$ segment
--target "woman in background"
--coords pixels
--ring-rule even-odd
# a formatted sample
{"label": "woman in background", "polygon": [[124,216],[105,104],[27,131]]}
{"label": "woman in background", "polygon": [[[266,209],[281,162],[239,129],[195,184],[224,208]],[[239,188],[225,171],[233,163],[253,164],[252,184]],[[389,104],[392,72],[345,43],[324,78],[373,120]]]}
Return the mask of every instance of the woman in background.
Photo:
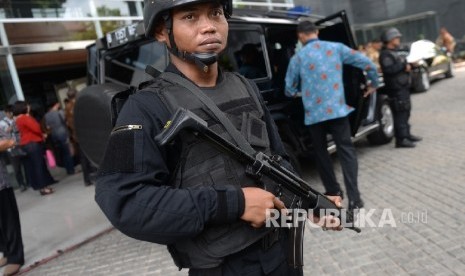
{"label": "woman in background", "polygon": [[19,145],[28,153],[24,160],[25,169],[28,182],[34,190],[39,190],[41,195],[46,195],[51,194],[55,191],[49,185],[56,183],[56,182],[51,175],[46,165],[44,156],[45,152],[44,137],[40,125],[30,114],[30,107],[25,101],[17,101],[14,105],[14,115],[17,116],[16,122],[17,128],[20,134],[20,141]]}

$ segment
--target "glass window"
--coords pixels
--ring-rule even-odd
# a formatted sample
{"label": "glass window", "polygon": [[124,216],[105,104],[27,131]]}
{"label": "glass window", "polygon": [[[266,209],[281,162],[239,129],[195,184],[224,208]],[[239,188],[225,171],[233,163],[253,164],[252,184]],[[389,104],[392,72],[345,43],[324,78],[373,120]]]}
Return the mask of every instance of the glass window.
{"label": "glass window", "polygon": [[3,106],[16,100],[16,95],[13,83],[11,77],[10,73],[5,56],[0,56],[0,105]]}
{"label": "glass window", "polygon": [[165,44],[153,41],[152,42],[143,44],[138,47],[131,47],[128,51],[127,49],[120,52],[113,52],[106,58],[105,73],[105,78],[110,81],[120,83],[136,86],[141,82],[150,79],[150,76],[145,73],[145,69],[147,65],[150,65],[159,71],[164,71],[168,63],[168,54],[164,45]]}
{"label": "glass window", "polygon": [[105,16],[142,16],[142,7],[140,1],[126,1],[104,0],[94,0],[94,3],[97,10],[98,16],[102,17]]}
{"label": "glass window", "polygon": [[[36,1],[30,0],[16,1],[12,0],[10,1],[3,1],[0,5],[0,10],[3,10],[0,13],[0,17],[9,18],[22,18],[45,17],[61,17],[65,12],[63,5],[64,1],[48,0],[44,0]],[[83,3],[78,3],[81,5]]]}
{"label": "glass window", "polygon": [[[34,0],[12,0],[8,1],[0,1],[0,18],[62,18],[85,17],[92,17],[93,13],[91,9],[91,0]],[[142,1],[128,0],[129,1],[113,0],[93,0],[93,5],[96,8],[98,16],[142,16]]]}
{"label": "glass window", "polygon": [[242,31],[230,30],[228,40],[228,46],[221,56],[219,62],[220,66],[226,71],[236,71],[248,78],[253,79],[257,79],[267,77],[267,72],[261,40],[261,34],[256,31]]}
{"label": "glass window", "polygon": [[45,22],[23,23],[6,23],[4,24],[6,32],[7,33],[10,45],[35,43],[56,42],[83,40],[89,40],[96,39],[96,34],[94,22],[84,22],[76,21],[74,22]]}

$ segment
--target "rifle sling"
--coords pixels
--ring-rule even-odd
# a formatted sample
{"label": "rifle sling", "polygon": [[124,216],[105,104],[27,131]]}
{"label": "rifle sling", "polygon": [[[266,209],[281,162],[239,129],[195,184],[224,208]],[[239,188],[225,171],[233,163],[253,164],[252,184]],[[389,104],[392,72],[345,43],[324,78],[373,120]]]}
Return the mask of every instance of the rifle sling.
{"label": "rifle sling", "polygon": [[200,100],[215,116],[234,140],[239,147],[251,156],[255,156],[256,151],[252,147],[239,131],[236,129],[229,119],[225,116],[224,112],[220,110],[214,102],[200,90],[200,88],[193,84],[193,83],[178,75],[170,72],[165,72],[160,75],[160,77],[170,82],[178,84],[184,87]]}

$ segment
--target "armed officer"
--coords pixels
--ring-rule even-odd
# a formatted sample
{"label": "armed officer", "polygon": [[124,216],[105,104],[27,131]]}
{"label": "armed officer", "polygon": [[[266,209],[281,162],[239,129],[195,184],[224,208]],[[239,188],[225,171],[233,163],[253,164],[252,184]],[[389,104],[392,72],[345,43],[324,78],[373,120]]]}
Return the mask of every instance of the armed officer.
{"label": "armed officer", "polygon": [[383,75],[385,84],[385,89],[390,100],[393,111],[396,142],[396,147],[401,148],[411,148],[415,147],[415,142],[421,141],[422,138],[411,134],[410,130],[410,126],[408,122],[411,110],[410,87],[410,77],[411,65],[407,63],[406,59],[398,54],[397,50],[400,45],[401,34],[397,28],[391,28],[382,33],[381,38],[384,44],[379,57],[379,61]]}
{"label": "armed officer", "polygon": [[[263,179],[262,184],[246,174],[244,166],[191,133],[182,133],[172,145],[159,147],[154,139],[179,106],[188,109],[208,122],[209,128],[232,142],[234,137],[212,113],[212,107],[200,100],[188,85],[192,84],[220,110],[254,149],[273,155],[285,156],[283,146],[273,121],[255,85],[242,77],[233,73],[222,72],[218,66],[217,57],[226,47],[228,32],[227,18],[232,12],[232,0],[145,0],[144,17],[146,36],[165,43],[170,53],[171,63],[159,77],[141,86],[140,90],[128,98],[120,113],[115,127],[109,139],[96,183],[96,201],[115,227],[130,237],[142,240],[166,245],[176,265],[180,268],[190,268],[189,275],[301,275],[303,270],[291,268],[286,261],[288,241],[286,231],[264,227],[267,208],[284,209],[284,202],[292,202],[292,196],[285,193],[279,199],[272,193],[276,188],[271,180]],[[332,217],[325,217],[323,221],[337,225]],[[336,204],[340,205],[341,197],[331,197]],[[329,228],[340,231],[340,225]]]}

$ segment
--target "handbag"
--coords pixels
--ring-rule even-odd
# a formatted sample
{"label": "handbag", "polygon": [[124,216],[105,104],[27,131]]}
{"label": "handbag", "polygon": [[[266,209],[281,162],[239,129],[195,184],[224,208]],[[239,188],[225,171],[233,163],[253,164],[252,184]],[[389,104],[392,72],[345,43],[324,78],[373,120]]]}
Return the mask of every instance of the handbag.
{"label": "handbag", "polygon": [[12,148],[9,151],[11,156],[14,157],[22,157],[27,156],[27,152],[23,150],[20,146],[16,146]]}
{"label": "handbag", "polygon": [[55,168],[56,166],[56,162],[53,152],[51,150],[47,149],[46,152],[45,156],[47,161],[47,164],[49,168]]}

